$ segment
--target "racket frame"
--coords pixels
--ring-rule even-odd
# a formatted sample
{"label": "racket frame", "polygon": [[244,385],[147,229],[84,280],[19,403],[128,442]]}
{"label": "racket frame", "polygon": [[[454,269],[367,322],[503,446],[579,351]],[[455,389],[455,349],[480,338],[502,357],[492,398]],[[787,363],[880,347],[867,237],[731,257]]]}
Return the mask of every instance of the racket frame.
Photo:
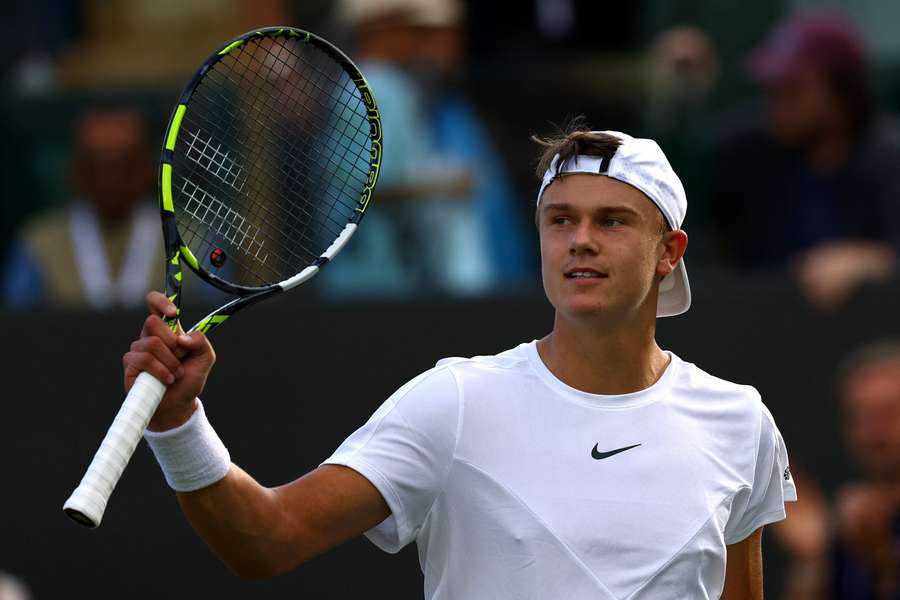
{"label": "racket frame", "polygon": [[[382,151],[382,131],[379,112],[369,86],[360,71],[346,55],[327,41],[307,31],[288,27],[269,27],[248,32],[232,40],[211,54],[196,73],[182,93],[166,129],[159,171],[159,198],[166,258],[166,294],[177,307],[177,315],[166,322],[173,331],[177,331],[181,308],[182,261],[205,282],[237,297],[199,320],[191,330],[207,332],[218,326],[234,313],[263,299],[295,287],[312,277],[340,251],[352,236],[366,211],[379,173]],[[214,64],[249,41],[259,38],[284,36],[312,44],[335,59],[349,76],[359,91],[365,106],[370,127],[371,152],[370,169],[365,186],[344,228],[325,251],[297,274],[277,284],[255,287],[237,285],[220,278],[203,267],[182,239],[177,226],[172,185],[174,151],[182,121],[194,91]],[[147,372],[139,374],[80,483],[64,505],[64,512],[77,523],[93,529],[99,526],[112,492],[165,392],[166,386]]]}
{"label": "racket frame", "polygon": [[[209,314],[190,329],[206,333],[220,325],[234,313],[261,300],[297,286],[313,276],[342,249],[352,236],[366,211],[380,170],[383,143],[380,114],[373,95],[366,80],[358,68],[346,54],[326,40],[308,31],[290,27],[268,27],[247,32],[225,44],[209,56],[182,92],[179,101],[170,118],[164,137],[165,142],[159,165],[159,200],[163,229],[166,261],[165,294],[176,305],[176,315],[165,320],[172,330],[177,331],[181,310],[182,261],[204,281],[237,297]],[[256,287],[236,285],[221,278],[203,267],[182,239],[177,227],[172,182],[174,153],[182,121],[194,92],[210,69],[218,62],[248,42],[265,37],[273,38],[285,37],[313,45],[338,62],[354,83],[366,107],[370,133],[371,149],[370,168],[364,188],[345,227],[331,245],[309,265],[292,277],[279,283]]]}

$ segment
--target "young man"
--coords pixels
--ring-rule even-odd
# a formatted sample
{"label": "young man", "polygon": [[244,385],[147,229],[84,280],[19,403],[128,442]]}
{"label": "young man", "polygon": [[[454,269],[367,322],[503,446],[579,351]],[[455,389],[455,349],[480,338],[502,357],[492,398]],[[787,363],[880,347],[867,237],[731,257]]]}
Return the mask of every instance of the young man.
{"label": "young man", "polygon": [[578,132],[548,143],[539,171],[544,174],[537,209],[545,292],[557,311],[551,334],[495,356],[445,360],[403,386],[319,468],[284,487],[264,488],[231,462],[197,400],[215,357],[202,334],[174,336],[158,317],[174,310],[161,293],[147,296],[152,313],[140,338],[124,358],[127,388],[141,369],[171,384],[146,435],[191,524],[239,576],[258,577],[284,572],[361,532],[388,553],[417,541],[428,599],[539,599],[762,598],[761,527],[784,517],[784,501],[796,498],[782,438],[755,389],[716,379],[656,345],[655,319],[687,311],[691,297],[683,257],[688,237],[680,228],[687,208],[683,187],[656,143],[615,132]]}

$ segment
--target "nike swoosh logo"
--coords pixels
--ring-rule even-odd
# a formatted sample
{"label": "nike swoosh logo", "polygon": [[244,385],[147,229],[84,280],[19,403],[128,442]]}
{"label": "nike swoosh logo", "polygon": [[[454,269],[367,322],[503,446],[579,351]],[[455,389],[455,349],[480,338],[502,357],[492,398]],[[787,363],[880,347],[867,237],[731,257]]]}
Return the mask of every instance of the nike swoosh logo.
{"label": "nike swoosh logo", "polygon": [[600,452],[598,449],[599,444],[595,444],[594,448],[592,449],[591,456],[596,460],[601,460],[636,447],[640,446],[642,444],[637,444],[605,452]]}

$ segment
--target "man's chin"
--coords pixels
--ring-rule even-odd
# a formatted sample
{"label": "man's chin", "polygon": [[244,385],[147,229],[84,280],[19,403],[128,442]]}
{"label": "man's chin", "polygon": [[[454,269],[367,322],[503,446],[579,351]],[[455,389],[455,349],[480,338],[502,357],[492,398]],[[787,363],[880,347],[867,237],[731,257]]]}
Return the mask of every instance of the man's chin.
{"label": "man's chin", "polygon": [[565,303],[563,307],[564,312],[576,318],[587,318],[603,316],[611,312],[612,307],[605,301],[592,298],[581,297],[572,299]]}

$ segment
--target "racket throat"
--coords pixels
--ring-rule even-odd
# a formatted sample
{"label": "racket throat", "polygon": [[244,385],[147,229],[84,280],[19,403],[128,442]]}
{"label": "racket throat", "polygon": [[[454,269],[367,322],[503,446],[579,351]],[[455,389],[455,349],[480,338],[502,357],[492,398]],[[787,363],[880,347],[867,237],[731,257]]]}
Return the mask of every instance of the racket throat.
{"label": "racket throat", "polygon": [[259,301],[284,291],[282,287],[278,286],[273,286],[262,291],[236,298],[212,312],[195,324],[188,332],[198,331],[206,333],[217,327],[223,323],[233,314],[238,311]]}

